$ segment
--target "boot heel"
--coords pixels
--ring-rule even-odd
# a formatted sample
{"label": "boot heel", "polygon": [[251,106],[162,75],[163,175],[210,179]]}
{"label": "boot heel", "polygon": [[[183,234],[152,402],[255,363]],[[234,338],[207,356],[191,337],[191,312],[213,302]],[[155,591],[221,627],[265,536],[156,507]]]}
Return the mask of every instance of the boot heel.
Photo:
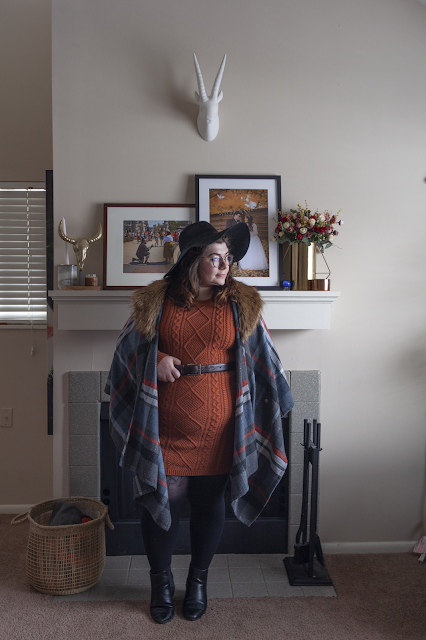
{"label": "boot heel", "polygon": [[208,570],[202,570],[198,569],[191,564],[189,568],[189,572],[186,584],[186,592],[183,607],[183,616],[188,620],[194,621],[202,617],[207,608],[207,591],[206,587],[207,583]]}

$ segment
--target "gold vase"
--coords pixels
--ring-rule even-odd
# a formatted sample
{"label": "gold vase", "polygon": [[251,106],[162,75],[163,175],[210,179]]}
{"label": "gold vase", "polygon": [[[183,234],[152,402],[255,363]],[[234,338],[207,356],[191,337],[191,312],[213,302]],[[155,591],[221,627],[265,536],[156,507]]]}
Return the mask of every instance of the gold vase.
{"label": "gold vase", "polygon": [[283,268],[284,280],[289,280],[292,284],[292,289],[302,291],[311,290],[311,281],[315,280],[316,270],[316,262],[317,250],[316,245],[312,244],[309,246],[301,242],[296,242],[291,245],[287,242],[283,244]]}

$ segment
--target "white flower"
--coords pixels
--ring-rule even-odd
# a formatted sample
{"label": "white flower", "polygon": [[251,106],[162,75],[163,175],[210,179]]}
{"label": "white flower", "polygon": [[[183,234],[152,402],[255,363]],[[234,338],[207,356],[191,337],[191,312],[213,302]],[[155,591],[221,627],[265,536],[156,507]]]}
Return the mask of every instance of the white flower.
{"label": "white flower", "polygon": [[325,217],[324,214],[320,214],[318,217],[318,221],[323,222],[325,221]]}
{"label": "white flower", "polygon": [[285,234],[284,233],[283,231],[280,231],[278,235],[281,237]]}
{"label": "white flower", "polygon": [[334,235],[332,234],[331,233],[328,237],[328,241],[331,242],[334,240]]}
{"label": "white flower", "polygon": [[299,233],[304,234],[308,233],[307,232],[307,229],[303,227],[304,228],[300,228],[299,231]]}
{"label": "white flower", "polygon": [[286,222],[282,224],[282,227],[286,229],[290,226],[290,223],[288,222]]}
{"label": "white flower", "polygon": [[316,222],[315,218],[310,218],[309,221],[310,226],[313,227],[316,223]]}

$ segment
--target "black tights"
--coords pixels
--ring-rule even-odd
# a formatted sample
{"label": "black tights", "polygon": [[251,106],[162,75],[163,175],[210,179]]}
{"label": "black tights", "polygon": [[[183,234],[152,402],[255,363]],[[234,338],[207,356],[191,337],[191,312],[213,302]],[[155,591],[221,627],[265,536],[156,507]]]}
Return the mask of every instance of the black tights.
{"label": "black tights", "polygon": [[152,573],[156,573],[166,570],[170,565],[179,526],[179,518],[182,505],[187,498],[191,506],[190,527],[191,551],[191,562],[197,568],[203,570],[208,568],[217,548],[223,529],[225,517],[224,495],[228,480],[229,474],[210,476],[193,476],[187,477],[167,476],[167,480],[172,523],[168,531],[164,530],[156,524],[147,509],[143,509],[141,524],[143,541]]}

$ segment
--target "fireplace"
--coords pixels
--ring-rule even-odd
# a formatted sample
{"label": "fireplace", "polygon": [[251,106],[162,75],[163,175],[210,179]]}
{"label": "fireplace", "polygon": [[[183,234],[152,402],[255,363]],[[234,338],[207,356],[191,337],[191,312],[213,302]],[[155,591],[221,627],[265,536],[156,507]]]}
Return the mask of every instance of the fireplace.
{"label": "fireplace", "polygon": [[[107,371],[72,371],[68,373],[69,385],[68,404],[69,427],[69,493],[99,499],[108,504],[115,527],[115,532],[107,532],[107,554],[112,555],[136,555],[144,553],[140,532],[138,507],[133,504],[131,486],[131,475],[119,468],[117,454],[108,433],[108,397],[103,391],[107,377]],[[320,371],[293,371],[286,372],[295,402],[293,410],[283,422],[289,468],[262,516],[249,529],[235,519],[228,503],[227,508],[227,523],[218,553],[283,553],[292,548],[299,523],[302,494],[303,449],[300,445],[303,439],[303,419],[320,419]],[[176,553],[188,553],[188,514],[183,513]]]}

